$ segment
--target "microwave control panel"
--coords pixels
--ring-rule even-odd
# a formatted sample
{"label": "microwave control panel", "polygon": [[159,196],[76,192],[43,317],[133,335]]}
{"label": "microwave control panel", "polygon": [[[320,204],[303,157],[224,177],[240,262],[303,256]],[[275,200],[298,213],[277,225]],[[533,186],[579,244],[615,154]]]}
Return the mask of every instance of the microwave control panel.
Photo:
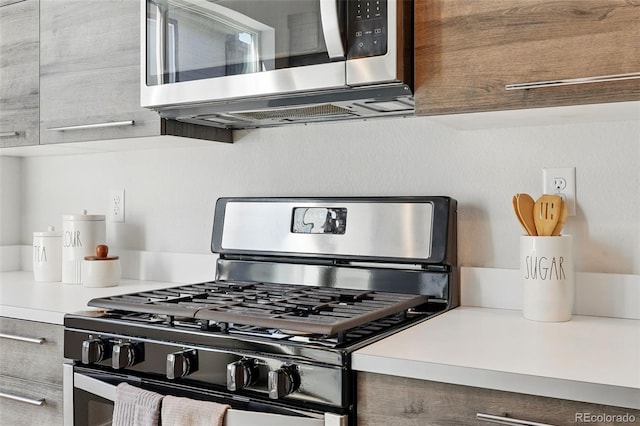
{"label": "microwave control panel", "polygon": [[356,0],[354,1],[348,1],[348,15],[349,22],[348,29],[348,58],[353,59],[363,57],[386,55],[387,47],[387,34],[388,30],[387,19],[387,0]]}

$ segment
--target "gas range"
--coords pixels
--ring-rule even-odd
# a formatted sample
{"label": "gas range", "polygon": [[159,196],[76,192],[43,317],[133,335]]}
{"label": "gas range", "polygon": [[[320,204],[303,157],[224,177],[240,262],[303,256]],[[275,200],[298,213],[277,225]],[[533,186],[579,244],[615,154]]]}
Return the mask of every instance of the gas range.
{"label": "gas range", "polygon": [[215,280],[166,289],[94,299],[88,304],[100,310],[65,316],[65,357],[74,360],[74,369],[81,374],[112,374],[150,389],[162,388],[166,392],[184,392],[194,398],[220,400],[239,410],[251,410],[315,418],[341,418],[339,424],[355,424],[357,415],[355,380],[350,354],[358,348],[459,305],[456,259],[456,201],[448,197],[379,197],[365,198],[221,198],[216,204],[211,249],[217,253]]}

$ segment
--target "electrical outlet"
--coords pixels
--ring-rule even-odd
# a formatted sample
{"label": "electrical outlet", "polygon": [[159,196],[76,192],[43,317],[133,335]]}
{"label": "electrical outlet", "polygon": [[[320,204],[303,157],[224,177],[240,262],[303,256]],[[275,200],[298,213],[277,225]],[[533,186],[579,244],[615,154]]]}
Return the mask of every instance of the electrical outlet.
{"label": "electrical outlet", "polygon": [[561,196],[565,202],[568,210],[568,216],[576,216],[576,188],[575,167],[571,167],[569,168],[547,168],[543,169],[543,193],[548,194],[557,194]]}
{"label": "electrical outlet", "polygon": [[124,222],[125,208],[125,198],[124,189],[117,190],[109,190],[108,216],[108,220],[111,222]]}

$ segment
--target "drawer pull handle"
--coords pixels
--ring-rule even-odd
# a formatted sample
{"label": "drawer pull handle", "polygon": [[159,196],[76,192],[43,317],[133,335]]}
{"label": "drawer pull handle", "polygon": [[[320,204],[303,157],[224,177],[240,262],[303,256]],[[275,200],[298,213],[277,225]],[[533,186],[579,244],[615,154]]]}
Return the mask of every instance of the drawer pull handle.
{"label": "drawer pull handle", "polygon": [[14,0],[12,1],[10,0],[1,6],[0,7],[5,7],[14,4],[20,3],[25,1],[27,0]]}
{"label": "drawer pull handle", "polygon": [[513,426],[515,425],[524,426],[555,426],[549,424],[530,421],[522,420],[514,418],[510,418],[505,416],[501,416],[493,415],[482,413],[477,413],[475,417],[479,420],[487,422]]}
{"label": "drawer pull handle", "polygon": [[1,333],[0,334],[0,338],[2,338],[19,341],[37,344],[42,344],[46,342],[46,340],[44,337],[36,338],[26,337],[20,336]]}
{"label": "drawer pull handle", "polygon": [[0,133],[0,137],[12,137],[19,136],[20,133],[17,131],[12,131],[8,132],[4,132]]}
{"label": "drawer pull handle", "polygon": [[10,394],[4,392],[0,392],[0,397],[20,402],[26,403],[31,405],[40,406],[44,405],[46,401],[45,398],[40,398],[36,399],[24,397],[16,395]]}
{"label": "drawer pull handle", "polygon": [[509,84],[505,86],[505,90],[520,90],[540,88],[591,83],[596,83],[634,79],[640,79],[640,72],[635,73],[617,74],[589,77],[566,79],[533,82],[523,83]]}
{"label": "drawer pull handle", "polygon": [[49,128],[46,130],[53,131],[81,130],[101,128],[114,127],[133,126],[136,122],[133,120],[129,120],[125,121],[100,123],[99,123],[81,125],[58,127]]}

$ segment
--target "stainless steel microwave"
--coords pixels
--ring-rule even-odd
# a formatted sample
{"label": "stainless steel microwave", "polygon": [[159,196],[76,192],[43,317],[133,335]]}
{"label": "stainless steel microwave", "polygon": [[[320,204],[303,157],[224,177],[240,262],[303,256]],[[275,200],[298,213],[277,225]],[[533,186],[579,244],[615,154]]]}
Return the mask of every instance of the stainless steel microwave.
{"label": "stainless steel microwave", "polygon": [[413,2],[409,0],[141,0],[141,106],[157,110],[165,118],[223,128],[246,128],[317,121],[413,114],[414,108],[412,89],[413,47]]}

